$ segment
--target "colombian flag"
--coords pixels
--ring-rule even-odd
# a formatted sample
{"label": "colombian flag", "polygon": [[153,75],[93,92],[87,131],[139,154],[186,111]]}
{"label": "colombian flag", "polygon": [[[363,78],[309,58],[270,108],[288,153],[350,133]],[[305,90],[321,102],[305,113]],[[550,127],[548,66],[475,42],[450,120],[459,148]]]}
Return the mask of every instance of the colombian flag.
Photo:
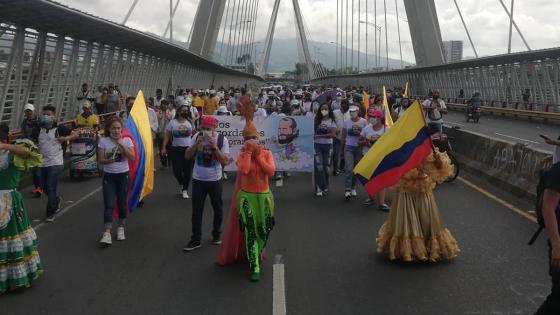
{"label": "colombian flag", "polygon": [[143,92],[139,90],[128,118],[125,123],[125,130],[122,136],[129,136],[133,141],[135,149],[135,156],[133,161],[129,161],[130,184],[127,203],[129,212],[133,211],[136,207],[139,201],[152,192],[153,188],[154,174],[154,159],[153,142],[146,103],[145,105]]}
{"label": "colombian flag", "polygon": [[426,125],[422,108],[419,102],[416,100],[404,114],[372,147],[356,166],[353,171],[370,195],[374,195],[381,189],[392,186],[398,182],[405,173],[421,164],[424,159],[432,152],[432,144],[429,131]]}

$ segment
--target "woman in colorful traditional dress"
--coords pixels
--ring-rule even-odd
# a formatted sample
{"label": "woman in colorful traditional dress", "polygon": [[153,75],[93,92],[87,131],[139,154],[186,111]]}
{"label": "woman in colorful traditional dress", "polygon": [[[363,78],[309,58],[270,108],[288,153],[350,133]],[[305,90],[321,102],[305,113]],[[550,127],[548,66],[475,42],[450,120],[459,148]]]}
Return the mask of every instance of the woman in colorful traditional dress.
{"label": "woman in colorful traditional dress", "polygon": [[8,144],[9,128],[5,125],[0,125],[0,294],[20,288],[29,287],[32,281],[36,280],[43,272],[37,247],[37,238],[35,232],[29,223],[29,219],[22,196],[17,189],[20,179],[20,172],[42,164],[42,158],[36,146],[30,140],[22,140],[15,144]]}
{"label": "woman in colorful traditional dress", "polygon": [[230,212],[218,261],[222,265],[230,263],[241,257],[240,253],[239,238],[235,232],[236,225],[243,231],[247,258],[250,266],[250,281],[260,281],[260,262],[262,253],[274,224],[274,202],[272,194],[269,188],[269,177],[273,176],[275,171],[273,154],[258,142],[259,133],[252,120],[254,111],[249,100],[242,100],[239,108],[246,120],[246,125],[243,131],[244,145],[239,154],[236,162],[238,170],[238,175],[234,192],[237,202],[237,213]]}
{"label": "woman in colorful traditional dress", "polygon": [[459,249],[458,244],[450,232],[443,224],[433,192],[436,185],[442,183],[452,172],[451,163],[447,154],[436,151],[425,159],[421,165],[405,174],[395,188],[396,192],[393,198],[388,219],[380,228],[377,240],[377,252],[381,254],[387,253],[390,260],[417,261],[427,261],[434,262],[451,259],[457,256]]}

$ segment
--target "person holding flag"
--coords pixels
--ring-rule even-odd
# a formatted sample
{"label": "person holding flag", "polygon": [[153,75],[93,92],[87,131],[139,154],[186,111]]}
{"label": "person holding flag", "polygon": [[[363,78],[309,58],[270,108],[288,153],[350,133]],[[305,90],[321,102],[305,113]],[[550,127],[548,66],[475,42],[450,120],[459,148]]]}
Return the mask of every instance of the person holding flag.
{"label": "person holding flag", "polygon": [[[125,123],[115,117],[106,122],[105,131],[106,140],[102,140],[98,146],[98,155],[102,164],[113,165],[109,169],[105,166],[104,173],[112,173],[113,181],[106,180],[105,174],[103,180],[104,206],[104,214],[105,230],[100,243],[106,246],[111,245],[111,232],[112,218],[118,216],[121,224],[117,230],[117,240],[124,240],[124,218],[138,206],[139,202],[152,192],[154,177],[154,158],[152,133],[150,127],[148,113],[144,98],[143,92],[139,91]],[[115,174],[127,174],[122,176],[117,180]],[[124,176],[129,180],[121,182]],[[123,194],[126,198],[123,202]]]}
{"label": "person holding flag", "polygon": [[459,251],[458,244],[449,230],[444,227],[433,193],[436,184],[444,181],[452,172],[450,161],[445,153],[440,153],[433,147],[420,102],[415,102],[385,135],[376,142],[359,164],[355,167],[354,172],[371,196],[383,189],[397,184],[388,219],[379,229],[377,241],[377,252],[381,254],[387,253],[390,260],[417,261],[429,261],[433,262],[456,257]]}

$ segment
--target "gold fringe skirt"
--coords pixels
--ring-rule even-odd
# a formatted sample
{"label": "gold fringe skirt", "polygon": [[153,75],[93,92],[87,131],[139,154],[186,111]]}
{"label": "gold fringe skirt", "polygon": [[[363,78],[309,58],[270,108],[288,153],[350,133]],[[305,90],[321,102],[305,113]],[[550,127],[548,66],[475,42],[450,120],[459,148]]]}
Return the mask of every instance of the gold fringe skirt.
{"label": "gold fringe skirt", "polygon": [[379,230],[377,241],[377,253],[382,254],[387,253],[390,260],[417,261],[427,261],[434,262],[451,259],[457,256],[459,249],[458,244],[448,229],[444,228],[433,193],[431,189],[425,192],[412,192],[398,189],[393,200],[389,217]]}

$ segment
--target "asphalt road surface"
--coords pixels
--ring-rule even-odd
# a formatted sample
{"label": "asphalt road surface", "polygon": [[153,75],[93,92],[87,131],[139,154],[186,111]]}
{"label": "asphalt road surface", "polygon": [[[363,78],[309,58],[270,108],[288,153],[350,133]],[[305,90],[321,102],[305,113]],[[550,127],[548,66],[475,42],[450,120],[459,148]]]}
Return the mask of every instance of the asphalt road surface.
{"label": "asphalt road surface", "polygon": [[[223,268],[215,263],[219,247],[210,244],[212,210],[208,204],[203,218],[203,247],[189,254],[182,251],[190,235],[191,200],[180,200],[176,183],[169,170],[157,170],[155,191],[127,221],[127,241],[113,243],[111,248],[99,248],[98,243],[102,230],[102,198],[98,177],[76,182],[64,177],[60,189],[64,202],[64,213],[51,224],[42,224],[45,199],[28,198],[29,189],[23,189],[39,237],[39,249],[45,273],[32,287],[0,296],[0,314],[259,314],[282,314],[283,307],[292,314],[532,314],[548,294],[550,283],[547,274],[546,241],[543,235],[532,248],[526,245],[537,225],[458,181],[437,187],[436,197],[445,222],[460,244],[461,252],[456,260],[442,263],[394,263],[375,253],[375,236],[388,214],[363,205],[364,193],[349,203],[343,201],[343,175],[334,179],[328,197],[314,197],[309,174],[294,175],[284,181],[284,187],[273,187],[276,203],[276,226],[271,236],[260,282],[251,284],[246,262]],[[224,186],[225,218],[229,208],[233,180],[229,179]],[[284,277],[272,270],[285,269]]]}
{"label": "asphalt road surface", "polygon": [[524,118],[503,117],[498,115],[482,114],[479,123],[470,122],[466,123],[464,113],[459,111],[450,111],[444,118],[444,122],[449,126],[486,135],[495,138],[515,143],[520,143],[528,145],[535,148],[549,152],[553,152],[553,147],[545,143],[539,135],[544,134],[556,140],[560,134],[560,124],[546,123],[540,120],[531,120]]}

